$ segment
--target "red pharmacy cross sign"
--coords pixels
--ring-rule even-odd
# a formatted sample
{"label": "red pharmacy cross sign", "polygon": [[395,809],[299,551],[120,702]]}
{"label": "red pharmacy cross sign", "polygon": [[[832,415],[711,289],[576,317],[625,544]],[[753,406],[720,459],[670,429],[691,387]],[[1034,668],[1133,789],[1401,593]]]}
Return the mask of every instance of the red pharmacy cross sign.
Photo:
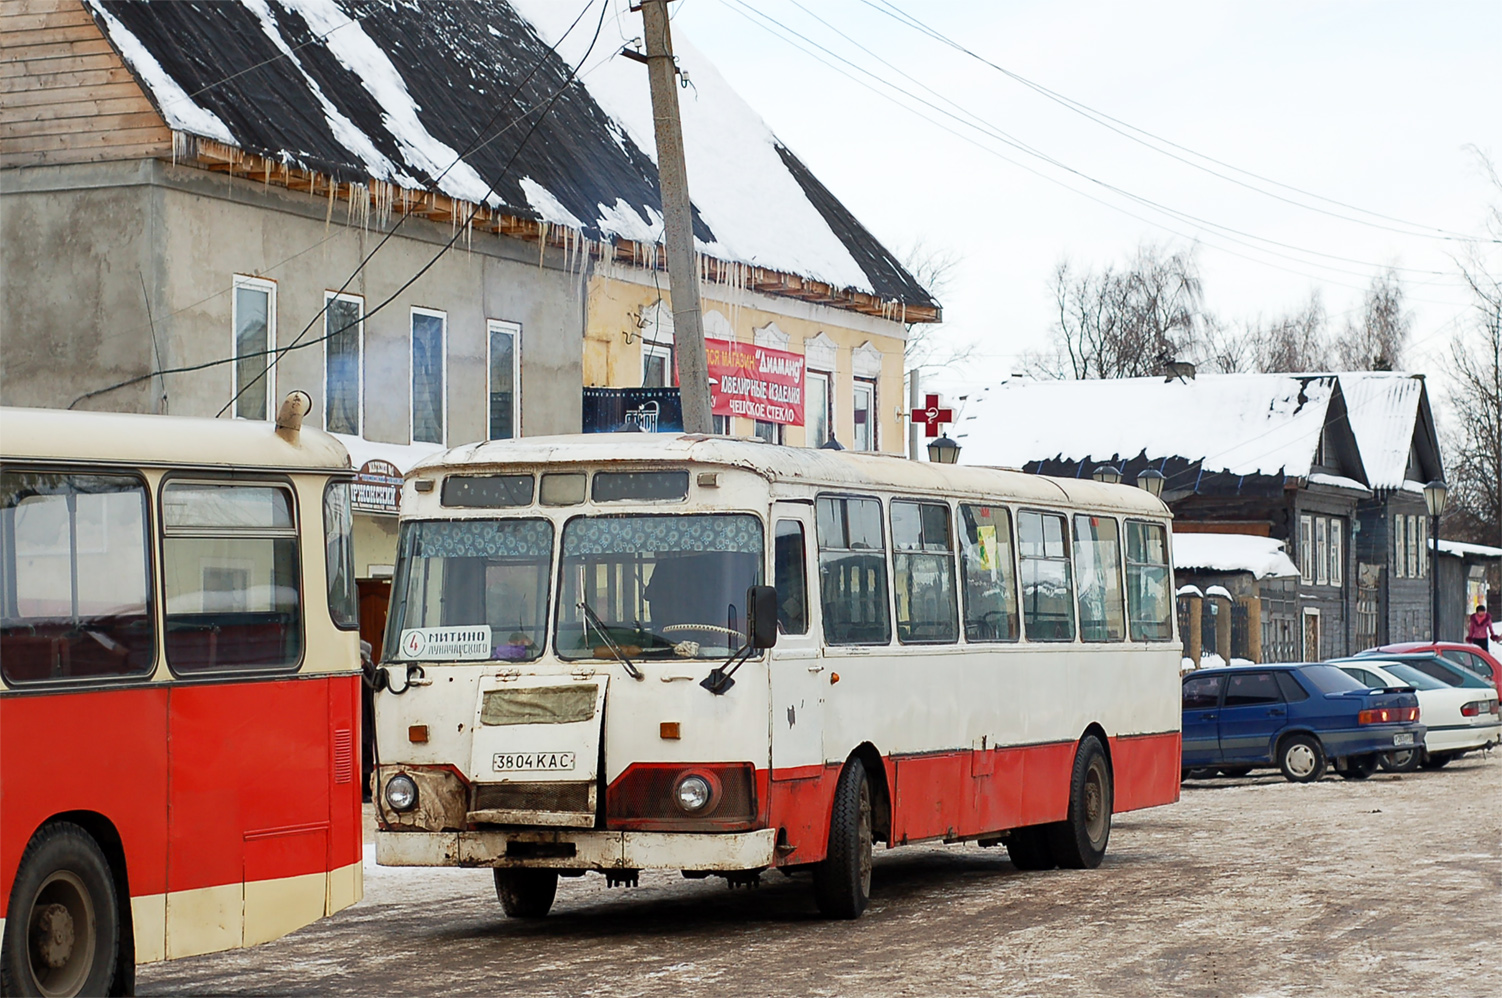
{"label": "red pharmacy cross sign", "polygon": [[912,420],[916,423],[923,424],[926,428],[925,437],[936,437],[940,435],[941,424],[953,423],[953,413],[951,408],[939,408],[939,396],[935,394],[926,394],[924,408],[915,410],[911,414]]}

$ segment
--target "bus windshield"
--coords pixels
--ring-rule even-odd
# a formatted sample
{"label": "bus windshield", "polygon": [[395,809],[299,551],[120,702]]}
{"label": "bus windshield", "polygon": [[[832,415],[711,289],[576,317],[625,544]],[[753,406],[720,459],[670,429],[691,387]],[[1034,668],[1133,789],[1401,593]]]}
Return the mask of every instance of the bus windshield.
{"label": "bus windshield", "polygon": [[561,592],[555,648],[561,659],[615,658],[598,626],[579,606],[583,602],[599,616],[604,632],[630,657],[667,657],[723,659],[743,644],[746,589],[761,582],[764,557],[763,527],[756,517],[743,514],[716,515],[633,515],[576,517],[565,526],[562,539]]}
{"label": "bus windshield", "polygon": [[[451,658],[529,661],[538,657],[544,646],[553,538],[552,525],[544,519],[515,519],[417,521],[404,524],[398,546],[399,576],[396,580],[386,647],[386,658]],[[489,644],[456,656],[441,638],[429,633],[436,628],[461,628],[488,632]],[[413,632],[425,632],[423,641],[413,641]]]}

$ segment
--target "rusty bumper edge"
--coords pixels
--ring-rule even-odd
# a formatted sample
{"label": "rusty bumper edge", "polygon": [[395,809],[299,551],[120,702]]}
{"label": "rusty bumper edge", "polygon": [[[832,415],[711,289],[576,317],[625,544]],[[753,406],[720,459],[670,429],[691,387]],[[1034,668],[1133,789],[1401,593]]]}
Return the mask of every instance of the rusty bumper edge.
{"label": "rusty bumper edge", "polygon": [[[748,870],[772,866],[775,860],[776,829],[765,829],[740,833],[673,833],[521,829],[454,832],[384,831],[376,832],[376,858],[379,866],[436,867],[523,867],[594,870],[635,869]],[[551,856],[508,856],[512,843],[523,844],[529,852],[549,851],[559,853]],[[537,845],[559,847],[538,851]]]}

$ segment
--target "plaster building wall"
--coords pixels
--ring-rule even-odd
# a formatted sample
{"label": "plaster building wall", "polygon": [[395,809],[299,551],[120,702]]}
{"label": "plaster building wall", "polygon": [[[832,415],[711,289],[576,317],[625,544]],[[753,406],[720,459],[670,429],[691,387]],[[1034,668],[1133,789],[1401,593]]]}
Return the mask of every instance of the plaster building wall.
{"label": "plaster building wall", "polygon": [[[162,367],[208,364],[233,354],[232,290],[236,274],[265,278],[276,286],[276,342],[290,345],[383,236],[382,227],[349,219],[346,207],[283,189],[156,161],[10,170],[3,175],[4,281],[0,309],[7,318],[0,347],[0,397],[6,404],[65,406],[78,394],[154,370],[153,321]],[[465,236],[409,289],[397,288],[430,261],[455,230],[428,220],[409,218],[347,289],[365,299],[363,436],[380,442],[409,443],[411,411],[411,308],[421,306],[446,313],[447,444],[479,440],[488,434],[487,318],[521,325],[521,429],[526,434],[577,432],[580,426],[580,366],[584,305],[579,277],[565,272],[552,252],[540,266],[537,246],[493,235]],[[149,385],[102,395],[79,407],[214,416],[233,394],[233,364],[166,378],[166,410],[157,404],[160,388]],[[272,399],[299,388],[313,396],[315,421],[324,418],[324,348],[318,343],[286,354],[276,369]],[[323,322],[314,321],[303,342],[323,336]],[[370,315],[392,293],[392,303]]]}
{"label": "plaster building wall", "polygon": [[[907,408],[903,387],[906,332],[902,323],[827,306],[704,282],[700,287],[703,313],[718,312],[730,325],[738,342],[753,342],[757,331],[773,323],[790,338],[785,350],[808,357],[808,369],[832,373],[834,437],[848,449],[854,437],[852,395],[859,362],[855,352],[863,347],[879,355],[878,368],[861,370],[859,375],[876,381],[877,450],[902,454],[906,449],[906,426],[896,413]],[[661,300],[666,311],[671,312],[671,294],[667,274],[642,270],[609,263],[597,267],[589,279],[589,304],[583,365],[584,386],[635,387],[642,384],[644,342],[637,328],[638,318]],[[805,427],[787,426],[784,441],[793,447],[806,444]],[[729,429],[733,435],[750,436],[753,432],[752,420],[735,416]],[[821,334],[824,339],[809,347]]]}

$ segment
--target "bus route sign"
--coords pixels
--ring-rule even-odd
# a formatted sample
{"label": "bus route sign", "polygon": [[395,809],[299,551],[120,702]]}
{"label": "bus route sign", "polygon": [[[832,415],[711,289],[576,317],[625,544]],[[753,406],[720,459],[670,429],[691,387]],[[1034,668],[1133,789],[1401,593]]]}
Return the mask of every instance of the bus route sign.
{"label": "bus route sign", "polygon": [[353,480],[351,492],[352,508],[357,511],[395,516],[399,511],[399,499],[402,482],[401,474],[394,464],[383,460],[371,460],[364,463],[357,472]]}

